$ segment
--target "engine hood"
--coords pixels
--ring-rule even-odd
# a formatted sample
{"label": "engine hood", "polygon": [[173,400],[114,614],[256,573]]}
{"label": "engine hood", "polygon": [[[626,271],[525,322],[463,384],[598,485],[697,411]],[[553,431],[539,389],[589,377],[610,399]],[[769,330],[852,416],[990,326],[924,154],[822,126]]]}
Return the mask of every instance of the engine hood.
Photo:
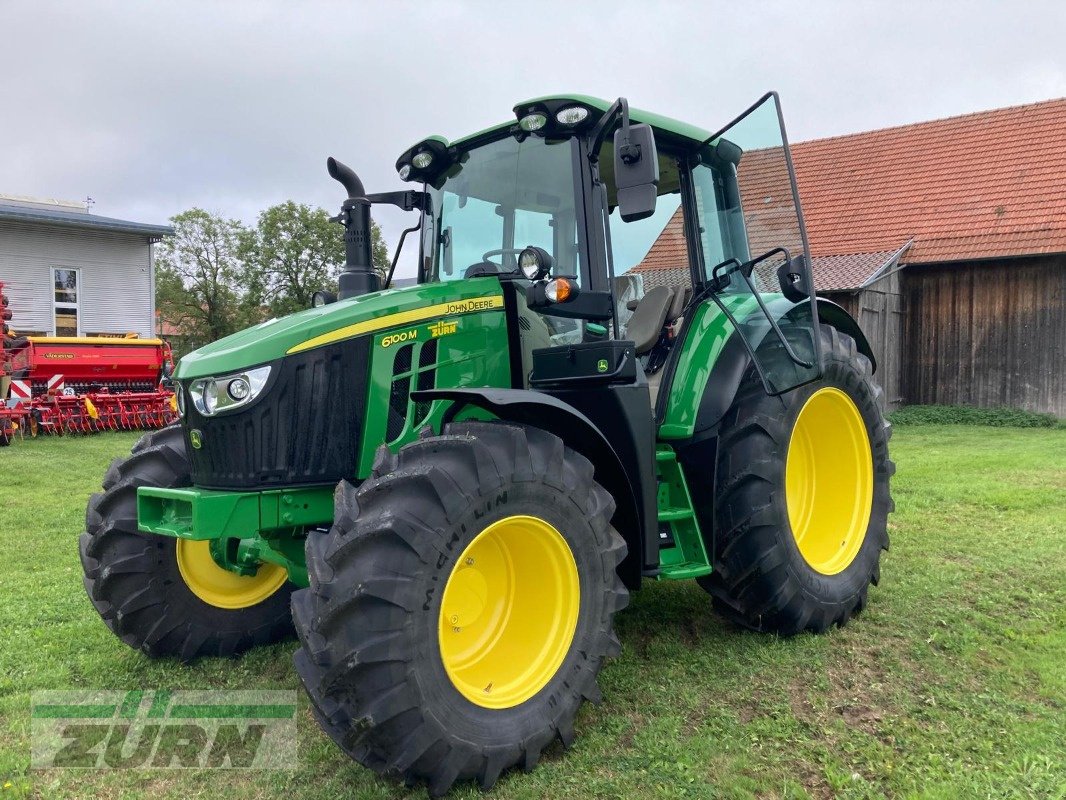
{"label": "engine hood", "polygon": [[225,374],[275,361],[290,353],[301,352],[329,343],[443,316],[475,309],[451,308],[449,304],[486,298],[503,302],[499,280],[491,276],[450,282],[419,285],[363,295],[265,322],[214,342],[182,357],[174,375],[179,380]]}

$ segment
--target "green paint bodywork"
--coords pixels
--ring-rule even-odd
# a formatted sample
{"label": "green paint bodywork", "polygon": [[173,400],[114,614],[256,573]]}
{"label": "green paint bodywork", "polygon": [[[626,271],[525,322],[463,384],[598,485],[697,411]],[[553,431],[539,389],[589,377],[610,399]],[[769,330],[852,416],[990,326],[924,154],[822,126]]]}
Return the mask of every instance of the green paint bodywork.
{"label": "green paint bodywork", "polygon": [[[500,310],[445,318],[436,322],[397,327],[375,335],[370,352],[370,375],[361,448],[355,478],[364,479],[369,475],[376,450],[384,442],[395,452],[403,445],[417,438],[419,431],[427,425],[439,430],[442,415],[450,403],[446,401],[436,401],[423,408],[409,397],[406,402],[403,428],[391,439],[387,439],[388,422],[391,391],[394,381],[411,380],[411,390],[418,390],[418,372],[435,370],[435,382],[422,388],[452,388],[476,386],[505,388],[510,386],[509,351],[505,314]],[[383,346],[384,339],[397,330],[417,332],[415,337],[407,342]],[[408,369],[395,373],[396,358],[408,343],[412,348]],[[431,340],[437,343],[436,360],[420,367],[422,352]],[[499,282],[489,277],[490,283],[499,294]]]}
{"label": "green paint bodywork", "polygon": [[288,350],[310,339],[350,325],[384,316],[442,303],[500,294],[499,281],[490,277],[444,283],[424,284],[363,295],[265,322],[207,345],[181,358],[174,376],[179,380],[225,374],[270,362],[285,356]]}
{"label": "green paint bodywork", "polygon": [[[416,438],[426,424],[439,431],[447,401],[419,404],[407,397],[402,428],[386,441],[393,381],[411,380],[411,389],[474,386],[509,387],[509,350],[505,315],[502,307],[484,311],[440,316],[429,321],[401,322],[364,335],[372,336],[363,427],[354,480],[368,478],[378,446],[386,442],[393,451]],[[306,568],[303,556],[303,532],[308,528],[332,524],[334,485],[245,492],[143,487],[138,489],[138,527],[142,531],[179,538],[211,541],[215,562],[239,574],[251,574],[263,560],[285,566],[294,584],[307,586]],[[178,380],[230,373],[285,357],[287,350],[308,340],[354,324],[437,305],[471,299],[500,297],[500,284],[495,278],[478,278],[381,292],[331,304],[271,321],[213,343],[182,358],[176,376]],[[409,368],[396,372],[397,356],[409,346]],[[436,342],[436,358],[428,361],[419,357],[430,342]],[[425,370],[434,380],[419,388],[418,375]],[[472,410],[462,418],[488,415]]]}
{"label": "green paint bodywork", "polygon": [[[681,347],[665,415],[657,436],[663,440],[683,440],[692,436],[700,404],[713,367],[730,337],[738,334],[732,324],[715,303],[709,301],[701,304],[695,311],[692,323]],[[750,295],[726,295],[719,298],[740,321],[750,313],[759,313],[756,300]]]}

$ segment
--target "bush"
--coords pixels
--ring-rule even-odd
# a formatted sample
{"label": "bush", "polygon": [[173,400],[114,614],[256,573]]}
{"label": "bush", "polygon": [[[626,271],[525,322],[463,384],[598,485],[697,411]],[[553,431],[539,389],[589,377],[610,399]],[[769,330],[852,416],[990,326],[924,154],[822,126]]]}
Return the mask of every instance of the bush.
{"label": "bush", "polygon": [[997,427],[1033,428],[1055,428],[1062,424],[1053,414],[1039,413],[1012,408],[981,408],[965,406],[935,405],[917,405],[903,407],[889,414],[889,420],[895,425],[906,425],[961,424]]}

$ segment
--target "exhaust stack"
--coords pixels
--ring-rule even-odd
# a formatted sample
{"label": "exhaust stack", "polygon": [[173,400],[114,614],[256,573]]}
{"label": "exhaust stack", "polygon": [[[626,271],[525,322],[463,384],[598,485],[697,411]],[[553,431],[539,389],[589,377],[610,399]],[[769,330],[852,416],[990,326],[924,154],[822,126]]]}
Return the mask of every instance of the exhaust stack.
{"label": "exhaust stack", "polygon": [[344,240],[345,244],[346,262],[339,278],[338,300],[378,291],[380,287],[380,278],[373,268],[372,261],[370,203],[360,179],[352,169],[331,157],[327,159],[328,174],[344,186],[348,196],[342,205],[341,212],[334,220],[345,226]]}

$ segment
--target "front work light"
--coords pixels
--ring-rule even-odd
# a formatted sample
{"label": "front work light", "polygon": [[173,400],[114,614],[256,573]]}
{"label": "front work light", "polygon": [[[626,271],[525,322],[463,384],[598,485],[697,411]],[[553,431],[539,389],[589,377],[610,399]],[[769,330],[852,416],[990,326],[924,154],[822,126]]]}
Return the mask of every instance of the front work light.
{"label": "front work light", "polygon": [[411,164],[405,164],[399,168],[398,173],[400,180],[405,181],[407,180],[410,174],[411,170]]}
{"label": "front work light", "polygon": [[433,161],[433,155],[428,152],[424,151],[415,155],[412,160],[413,166],[418,169],[424,169],[430,166]]}
{"label": "front work light", "polygon": [[556,115],[556,122],[567,127],[577,125],[587,119],[589,115],[589,110],[581,106],[572,106],[560,110]]}
{"label": "front work light", "polygon": [[542,248],[531,246],[527,246],[521,253],[518,260],[519,268],[525,278],[529,280],[538,280],[546,276],[550,271],[552,264],[552,257]]}
{"label": "front work light", "polygon": [[534,132],[543,128],[547,123],[548,119],[546,114],[541,112],[533,112],[522,117],[519,121],[519,126],[523,131],[530,132]]}
{"label": "front work light", "polygon": [[249,403],[259,395],[265,386],[271,370],[271,366],[263,366],[236,374],[220,377],[196,379],[189,385],[189,394],[195,407],[203,416],[211,416],[236,409]]}

